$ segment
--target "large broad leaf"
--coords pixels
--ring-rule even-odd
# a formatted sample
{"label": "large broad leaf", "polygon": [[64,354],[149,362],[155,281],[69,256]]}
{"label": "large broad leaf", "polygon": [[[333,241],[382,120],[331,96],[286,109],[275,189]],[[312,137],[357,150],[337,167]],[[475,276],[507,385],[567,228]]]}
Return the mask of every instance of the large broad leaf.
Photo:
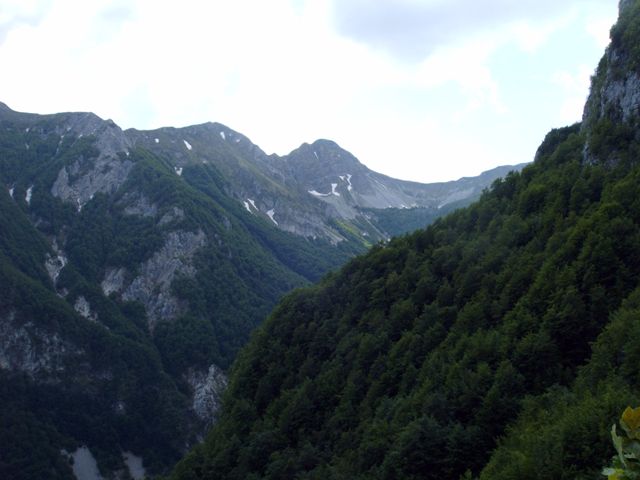
{"label": "large broad leaf", "polygon": [[640,439],[640,407],[633,409],[631,407],[627,407],[623,413],[620,423],[625,430],[629,438],[636,439]]}

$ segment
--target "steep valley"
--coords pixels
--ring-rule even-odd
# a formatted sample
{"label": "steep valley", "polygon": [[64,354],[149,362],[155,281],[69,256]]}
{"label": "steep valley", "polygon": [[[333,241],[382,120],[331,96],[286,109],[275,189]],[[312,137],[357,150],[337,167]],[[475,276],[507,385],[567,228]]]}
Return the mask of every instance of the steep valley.
{"label": "steep valley", "polygon": [[[612,426],[626,406],[640,404],[640,131],[640,0],[621,0],[619,20],[611,31],[611,41],[595,73],[581,124],[551,130],[538,149],[533,164],[498,181],[472,205],[448,215],[427,228],[373,247],[318,283],[286,295],[236,358],[219,419],[203,442],[177,465],[171,479],[347,479],[464,479],[499,480],[603,478],[602,469],[616,453],[611,443]],[[615,470],[604,475],[611,479],[636,478]],[[634,452],[617,460],[620,465],[637,456]],[[333,191],[326,188],[315,192],[329,197]]]}
{"label": "steep valley", "polygon": [[316,281],[357,254],[390,237],[427,224],[451,208],[474,199],[497,178],[515,167],[502,167],[478,177],[442,184],[425,185],[400,181],[372,172],[333,142],[322,140],[302,146],[286,157],[268,156],[242,135],[222,125],[212,123],[182,128],[164,128],[152,131],[124,130],[90,113],[33,114],[16,112],[0,104],[0,345],[0,477],[16,479],[74,479],[74,469],[98,470],[104,478],[138,478],[142,467],[149,474],[165,473],[187,450],[201,440],[215,418],[232,362],[255,328],[287,292]]}

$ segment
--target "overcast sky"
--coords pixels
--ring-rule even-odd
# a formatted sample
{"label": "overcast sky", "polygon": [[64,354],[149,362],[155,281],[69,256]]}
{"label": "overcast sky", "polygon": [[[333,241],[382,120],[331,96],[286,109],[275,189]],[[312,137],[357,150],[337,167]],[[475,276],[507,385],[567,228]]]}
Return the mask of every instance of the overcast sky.
{"label": "overcast sky", "polygon": [[180,0],[0,0],[0,99],[15,110],[42,113],[65,111],[92,111],[126,128],[148,129],[216,121],[242,133],[268,153],[285,154],[305,142],[321,138],[333,139],[372,169],[402,179],[430,182],[475,175],[494,166],[530,161],[547,130],[580,120],[590,78],[608,42],[608,33],[617,16],[617,0]]}

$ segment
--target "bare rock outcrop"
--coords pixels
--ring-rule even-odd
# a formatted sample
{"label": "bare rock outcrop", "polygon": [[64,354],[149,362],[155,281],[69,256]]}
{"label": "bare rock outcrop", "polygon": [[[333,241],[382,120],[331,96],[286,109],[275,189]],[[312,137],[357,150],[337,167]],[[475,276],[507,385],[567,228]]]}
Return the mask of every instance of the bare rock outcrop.
{"label": "bare rock outcrop", "polygon": [[[122,299],[126,301],[140,301],[145,307],[149,321],[149,326],[152,330],[158,321],[176,318],[183,312],[186,306],[171,293],[171,283],[179,275],[190,277],[196,274],[196,270],[192,262],[193,257],[197,250],[206,244],[206,236],[202,230],[195,232],[176,231],[169,233],[163,247],[157,252],[139,268],[139,274],[123,292]],[[111,285],[122,275],[119,273],[111,273]]]}
{"label": "bare rock outcrop", "polygon": [[119,127],[111,121],[104,121],[92,114],[78,114],[70,116],[66,123],[66,131],[71,132],[77,136],[92,135],[96,138],[94,145],[99,153],[97,157],[87,158],[81,155],[70,165],[64,167],[60,170],[51,190],[52,195],[66,201],[72,202],[79,210],[97,193],[113,193],[122,185],[127,178],[134,163],[128,159],[131,143]]}
{"label": "bare rock outcrop", "polygon": [[[638,13],[636,1],[623,0],[619,1],[620,18],[611,31],[611,43],[607,48],[595,74],[592,78],[590,95],[585,105],[583,116],[582,131],[586,134],[587,140],[583,154],[585,163],[605,162],[615,164],[617,160],[618,140],[604,152],[605,159],[602,152],[598,152],[597,141],[595,148],[592,140],[599,137],[601,145],[609,132],[613,131],[613,127],[627,129],[626,137],[635,136],[634,142],[640,141],[636,125],[640,118],[640,65],[633,42],[627,35],[631,26],[638,21]],[[627,10],[627,15],[622,14]]]}
{"label": "bare rock outcrop", "polygon": [[0,314],[0,369],[8,370],[12,372],[21,372],[33,377],[45,377],[50,378],[65,374],[68,357],[83,354],[81,350],[63,339],[58,332],[49,332],[37,327],[34,323],[29,321],[23,323],[16,321],[16,311]]}
{"label": "bare rock outcrop", "polygon": [[93,312],[89,303],[85,297],[81,295],[77,297],[74,306],[75,311],[79,314],[84,318],[91,321],[97,321],[98,319],[97,313]]}
{"label": "bare rock outcrop", "polygon": [[126,275],[126,270],[123,268],[108,268],[105,274],[105,277],[101,283],[101,287],[104,294],[108,296],[112,293],[117,293],[121,292],[124,287]]}
{"label": "bare rock outcrop", "polygon": [[125,204],[124,213],[127,215],[132,215],[146,217],[155,217],[158,212],[158,207],[147,198],[147,197],[140,193],[136,193],[132,194],[130,193],[125,195],[121,203]]}
{"label": "bare rock outcrop", "polygon": [[196,415],[208,425],[212,424],[221,405],[221,401],[222,395],[227,386],[227,378],[223,371],[213,363],[208,370],[202,370],[190,369],[185,375],[187,383],[191,386],[193,393],[192,407]]}

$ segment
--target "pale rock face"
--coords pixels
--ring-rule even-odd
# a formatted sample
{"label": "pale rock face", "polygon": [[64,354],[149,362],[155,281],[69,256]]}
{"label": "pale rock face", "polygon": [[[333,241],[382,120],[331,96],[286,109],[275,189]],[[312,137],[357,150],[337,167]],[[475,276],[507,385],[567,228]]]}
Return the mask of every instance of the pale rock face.
{"label": "pale rock face", "polygon": [[103,121],[91,114],[73,116],[69,120],[67,129],[81,135],[96,135],[95,146],[100,152],[97,158],[85,158],[81,156],[72,165],[63,167],[59,172],[58,176],[51,189],[52,195],[75,204],[79,210],[97,193],[113,193],[123,184],[133,166],[133,162],[127,159],[128,155],[122,157],[118,154],[127,152],[132,145],[119,127],[109,121]]}
{"label": "pale rock face", "polygon": [[213,423],[217,412],[220,407],[222,395],[227,386],[227,378],[223,371],[216,366],[212,364],[207,371],[191,369],[186,373],[186,380],[193,390],[193,409],[197,416],[209,425]]}
{"label": "pale rock face", "polygon": [[[605,81],[600,91],[593,92],[590,100],[586,103],[584,116],[585,120],[595,121],[601,118],[609,112],[616,112],[624,123],[640,113],[640,76],[635,72],[629,72],[622,78],[614,78],[610,69],[606,72]],[[620,61],[616,52],[607,52],[610,62],[617,63]]]}
{"label": "pale rock face", "polygon": [[144,480],[146,473],[145,469],[143,465],[143,459],[135,455],[130,452],[122,452],[123,459],[131,477],[135,480]]}
{"label": "pale rock face", "polygon": [[45,267],[54,285],[56,284],[60,273],[67,263],[67,259],[62,252],[58,251],[55,257],[48,254],[47,255],[45,263]]}
{"label": "pale rock face", "polygon": [[38,328],[31,322],[27,322],[20,325],[15,324],[16,313],[12,311],[7,314],[0,316],[0,368],[14,372],[22,372],[31,376],[48,376],[65,373],[65,358],[74,355],[78,355],[83,352],[62,339],[58,333],[46,332]]}
{"label": "pale rock face", "polygon": [[150,202],[150,200],[142,194],[126,194],[122,201],[126,206],[123,212],[127,215],[132,215],[146,217],[156,217],[158,209],[156,205]]}
{"label": "pale rock face", "polygon": [[139,275],[128,284],[127,279],[127,271],[123,268],[108,268],[101,285],[104,294],[108,296],[113,293],[120,294],[123,301],[140,301],[145,307],[149,321],[149,325],[152,330],[158,321],[174,319],[184,311],[185,305],[171,294],[171,283],[177,275],[191,276],[195,275],[196,270],[192,264],[193,257],[197,250],[206,244],[206,235],[200,229],[197,233],[177,231],[168,233],[164,246],[148,260],[139,267]]}
{"label": "pale rock face", "polygon": [[83,174],[81,172],[91,160],[77,160],[68,168],[63,166],[51,190],[52,195],[66,201],[70,201],[78,206],[78,211],[97,193],[113,193],[124,183],[133,165],[129,160],[122,161],[101,154],[94,162],[87,173]]}
{"label": "pale rock face", "polygon": [[96,313],[92,311],[89,303],[84,296],[79,296],[76,300],[74,305],[74,309],[84,318],[91,321],[97,321],[98,317]]}
{"label": "pale rock face", "polygon": [[178,207],[174,207],[163,215],[158,223],[159,226],[163,226],[170,223],[184,219],[185,215],[184,210]]}
{"label": "pale rock face", "polygon": [[105,273],[105,277],[101,283],[102,290],[106,297],[113,293],[119,293],[123,289],[126,275],[126,270],[123,268],[115,269],[117,268],[108,268]]}
{"label": "pale rock face", "polygon": [[[592,81],[591,91],[584,110],[582,128],[589,135],[591,128],[601,119],[606,117],[615,123],[631,123],[640,116],[640,75],[630,67],[631,61],[629,54],[621,51],[612,43],[606,50],[603,60],[606,69],[598,72]],[[587,142],[583,154],[584,162],[593,163],[598,160],[603,161],[608,159],[598,159],[591,153]],[[634,2],[630,0],[621,0],[619,4],[620,12],[632,5]]]}
{"label": "pale rock face", "polygon": [[139,274],[126,289],[122,295],[122,299],[126,301],[135,300],[144,304],[152,330],[158,321],[174,319],[184,311],[185,305],[172,295],[170,289],[172,281],[179,275],[191,277],[195,275],[196,270],[191,261],[197,250],[206,244],[206,236],[202,230],[195,233],[191,232],[179,231],[169,233],[163,247],[157,252],[139,268]]}
{"label": "pale rock face", "polygon": [[637,73],[632,72],[623,80],[611,82],[606,87],[603,93],[602,103],[616,105],[621,111],[623,121],[629,121],[633,116],[638,114],[640,110],[640,77]]}
{"label": "pale rock face", "polygon": [[73,453],[69,453],[63,450],[61,453],[65,456],[73,459],[72,465],[73,473],[77,480],[104,480],[99,471],[96,460],[89,448],[85,446],[77,448]]}

